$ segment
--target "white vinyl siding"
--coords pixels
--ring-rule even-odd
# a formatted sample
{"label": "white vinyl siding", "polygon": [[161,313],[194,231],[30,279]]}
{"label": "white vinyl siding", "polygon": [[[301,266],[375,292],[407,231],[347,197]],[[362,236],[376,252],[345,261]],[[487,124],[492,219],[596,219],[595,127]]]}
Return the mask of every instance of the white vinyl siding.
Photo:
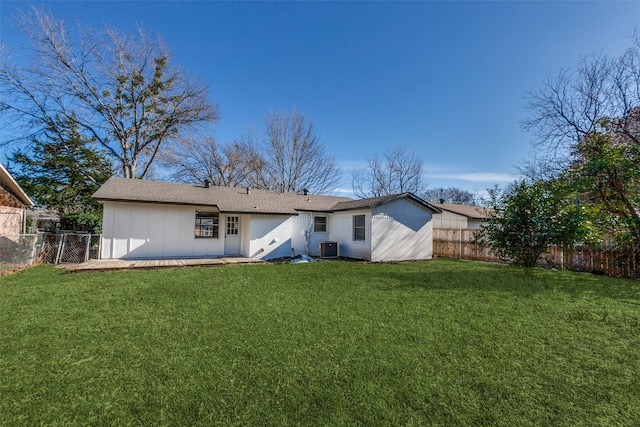
{"label": "white vinyl siding", "polygon": [[101,257],[109,259],[115,258],[132,259],[179,257],[200,257],[219,256],[223,255],[223,239],[205,238],[196,238],[194,234],[194,222],[196,210],[206,210],[181,206],[154,204],[111,202],[105,202],[103,212],[103,232]]}
{"label": "white vinyl siding", "polygon": [[421,205],[407,198],[393,200],[373,208],[371,222],[371,261],[387,261],[431,259],[433,254],[433,227],[432,214]]}
{"label": "white vinyl siding", "polygon": [[[358,259],[364,259],[369,260],[371,256],[370,235],[371,217],[369,209],[361,209],[363,210],[337,212],[332,214],[329,218],[329,240],[338,242],[338,252],[341,256]],[[364,215],[365,219],[365,240],[359,241],[353,240],[353,215]]]}

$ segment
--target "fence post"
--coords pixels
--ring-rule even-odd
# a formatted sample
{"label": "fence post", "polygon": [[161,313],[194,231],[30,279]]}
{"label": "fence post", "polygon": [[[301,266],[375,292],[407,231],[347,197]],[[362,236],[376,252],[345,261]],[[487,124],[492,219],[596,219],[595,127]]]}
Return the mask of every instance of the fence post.
{"label": "fence post", "polygon": [[60,234],[60,238],[59,242],[58,249],[55,260],[54,261],[54,265],[58,265],[60,260],[60,258],[64,249],[65,239],[65,234]]}
{"label": "fence post", "polygon": [[31,252],[29,256],[29,265],[33,264],[36,258],[36,248],[37,246],[39,233],[38,235],[37,233],[33,235],[33,242],[31,246]]}
{"label": "fence post", "polygon": [[85,262],[89,259],[90,251],[91,235],[86,235],[85,237],[86,241],[85,250],[84,262]]}
{"label": "fence post", "polygon": [[47,234],[46,232],[42,234],[42,241],[39,253],[38,254],[39,259],[40,257],[40,261],[46,261],[46,259],[42,259],[43,255],[45,250],[47,237],[48,233]]}

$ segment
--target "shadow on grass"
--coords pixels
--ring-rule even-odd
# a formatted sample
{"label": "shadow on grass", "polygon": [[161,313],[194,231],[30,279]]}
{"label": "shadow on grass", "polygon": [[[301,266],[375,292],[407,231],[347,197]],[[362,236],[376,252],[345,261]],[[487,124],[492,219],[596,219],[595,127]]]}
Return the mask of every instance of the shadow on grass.
{"label": "shadow on grass", "polygon": [[433,260],[427,263],[401,264],[390,270],[381,270],[376,273],[379,289],[392,290],[413,289],[418,288],[429,290],[467,290],[511,293],[523,296],[539,293],[560,292],[572,297],[588,297],[617,299],[640,305],[640,282],[631,280],[607,277],[585,273],[536,269],[532,275],[527,275],[523,269],[513,266],[462,260]]}

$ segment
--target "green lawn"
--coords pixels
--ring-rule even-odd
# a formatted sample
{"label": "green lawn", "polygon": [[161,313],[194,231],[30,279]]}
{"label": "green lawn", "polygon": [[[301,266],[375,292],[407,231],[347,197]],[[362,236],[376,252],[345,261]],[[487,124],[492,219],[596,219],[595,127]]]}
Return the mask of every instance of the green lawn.
{"label": "green lawn", "polygon": [[640,426],[640,283],[585,274],[539,271],[530,279],[512,267],[463,261],[439,260],[430,262],[395,264],[365,264],[337,261],[290,265],[258,265],[212,268],[70,274],[50,266],[38,266],[0,279],[0,426],[61,425],[347,425],[488,425],[521,426],[531,425]]}

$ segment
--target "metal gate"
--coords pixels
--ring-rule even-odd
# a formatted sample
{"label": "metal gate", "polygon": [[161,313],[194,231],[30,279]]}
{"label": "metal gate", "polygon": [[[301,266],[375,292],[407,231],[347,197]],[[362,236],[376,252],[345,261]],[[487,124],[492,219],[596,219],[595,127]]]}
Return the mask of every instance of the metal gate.
{"label": "metal gate", "polygon": [[83,234],[66,233],[62,234],[46,234],[43,239],[40,254],[40,261],[55,264],[81,263],[91,259],[95,259],[99,258],[100,241],[100,235],[92,234]]}

